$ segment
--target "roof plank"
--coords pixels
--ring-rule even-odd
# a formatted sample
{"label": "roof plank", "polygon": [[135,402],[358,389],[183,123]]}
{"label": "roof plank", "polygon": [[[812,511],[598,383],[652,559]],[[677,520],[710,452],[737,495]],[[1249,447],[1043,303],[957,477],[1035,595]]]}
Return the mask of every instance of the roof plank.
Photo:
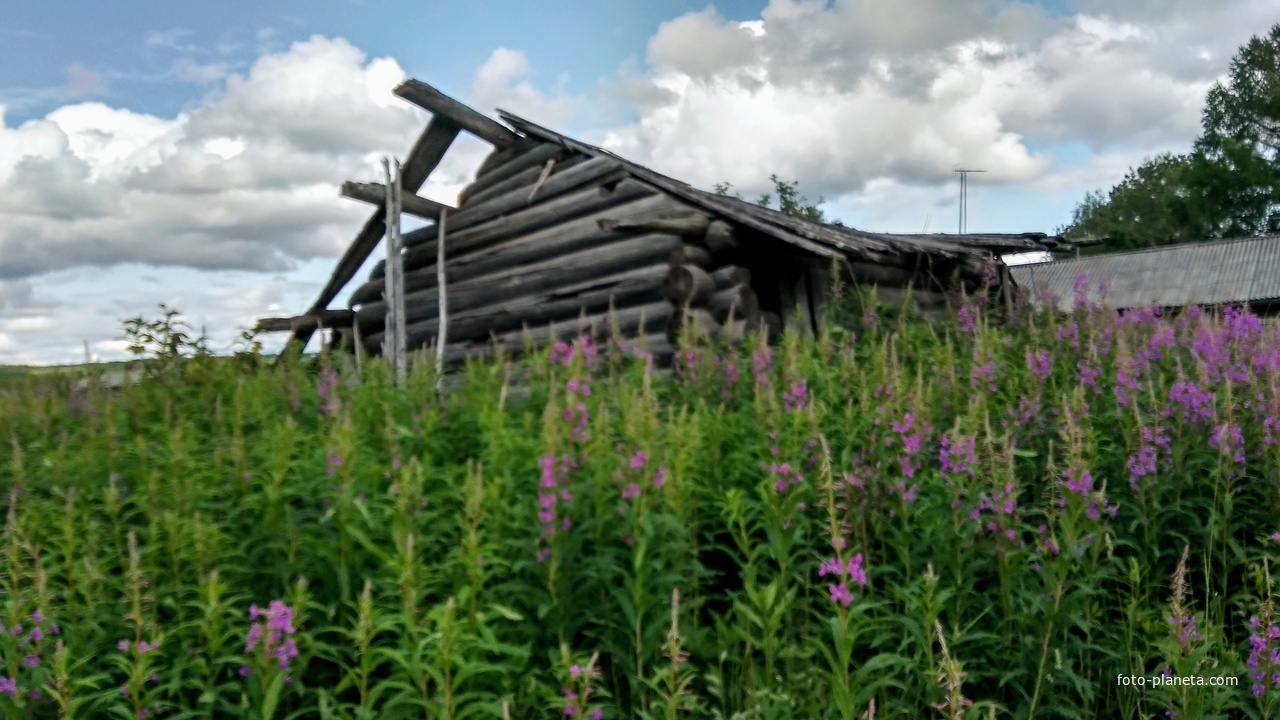
{"label": "roof plank", "polygon": [[[461,130],[459,125],[442,116],[433,116],[414,144],[402,166],[401,180],[404,192],[416,193],[439,163]],[[378,206],[346,250],[307,314],[315,315],[324,311],[359,270],[385,234],[385,206]],[[304,347],[314,333],[314,327],[299,326],[288,341]]]}
{"label": "roof plank", "polygon": [[[402,193],[402,210],[413,215],[424,218],[438,220],[442,210],[453,212],[455,208],[412,193]],[[341,194],[345,197],[376,205],[385,202],[387,187],[384,183],[373,183],[348,181],[341,186]]]}
{"label": "roof plank", "polygon": [[514,144],[518,137],[513,131],[494,120],[447,96],[427,84],[415,79],[407,79],[394,89],[394,94],[432,113],[432,115],[446,118],[468,132],[500,149]]}
{"label": "roof plank", "polygon": [[913,263],[912,256],[924,254],[965,260],[970,263],[999,253],[1044,250],[1061,243],[1061,239],[1040,233],[946,235],[872,233],[846,227],[820,223],[793,216],[739,199],[701,190],[618,156],[604,149],[577,141],[500,109],[497,114],[507,123],[522,133],[552,142],[592,157],[609,157],[621,163],[628,173],[705,210],[796,246],[821,257],[851,259],[898,265]]}

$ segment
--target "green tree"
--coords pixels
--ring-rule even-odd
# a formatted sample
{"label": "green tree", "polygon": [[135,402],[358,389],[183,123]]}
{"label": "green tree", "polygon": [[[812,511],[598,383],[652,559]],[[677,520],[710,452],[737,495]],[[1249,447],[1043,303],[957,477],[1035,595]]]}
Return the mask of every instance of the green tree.
{"label": "green tree", "polygon": [[1252,37],[1232,59],[1227,84],[1218,83],[1208,92],[1203,118],[1203,131],[1195,146],[1196,169],[1194,190],[1204,205],[1220,209],[1215,230],[1217,235],[1228,237],[1280,231],[1280,23],[1266,35]]}
{"label": "green tree", "polygon": [[1202,133],[1186,156],[1165,154],[1144,161],[1108,193],[1090,192],[1076,207],[1071,223],[1062,231],[1069,237],[1102,236],[1110,239],[1098,250],[1114,251],[1185,242],[1280,232],[1280,23],[1266,35],[1251,38],[1234,56],[1226,83],[1217,83],[1208,93],[1202,119]]}
{"label": "green tree", "polygon": [[1105,195],[1100,191],[1088,193],[1075,209],[1072,221],[1063,233],[1070,237],[1107,237],[1109,242],[1093,251],[1123,251],[1174,243],[1202,240],[1206,233],[1206,224],[1199,214],[1199,206],[1192,194],[1190,177],[1196,168],[1191,156],[1163,154],[1144,161],[1138,168],[1130,170],[1123,180]]}
{"label": "green tree", "polygon": [[[774,193],[764,193],[754,202],[758,205],[779,210],[787,214],[815,222],[841,226],[840,221],[828,221],[819,206],[825,201],[821,196],[813,203],[807,197],[800,195],[798,181],[783,181],[775,174],[770,174],[770,181],[774,187]],[[733,192],[733,184],[726,182],[715,184],[713,191],[718,195],[734,197],[746,201],[739,193]],[[775,206],[775,196],[778,201]]]}

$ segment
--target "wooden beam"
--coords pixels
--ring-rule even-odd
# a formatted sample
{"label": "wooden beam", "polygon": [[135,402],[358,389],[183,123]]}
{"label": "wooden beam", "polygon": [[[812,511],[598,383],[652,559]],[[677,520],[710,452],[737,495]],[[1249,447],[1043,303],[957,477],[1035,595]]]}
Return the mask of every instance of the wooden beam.
{"label": "wooden beam", "polygon": [[[348,181],[341,186],[341,194],[345,197],[375,205],[385,202],[386,192],[386,186],[381,183],[365,183]],[[448,206],[412,193],[405,193],[402,197],[402,211],[420,217],[430,219],[438,219],[442,210],[453,210]]]}
{"label": "wooden beam", "polygon": [[[436,168],[460,131],[460,126],[443,117],[433,117],[415,143],[402,167],[402,182],[405,190],[416,193],[425,182],[430,173]],[[307,314],[315,314],[324,311],[342,289],[353,278],[385,233],[385,207],[380,206],[369,218],[339,261],[334,271]],[[297,328],[289,341],[305,347],[314,332],[314,328]]]}
{"label": "wooden beam", "polygon": [[[540,261],[525,260],[501,266],[494,272],[452,276],[455,266],[451,265],[448,291],[450,311],[458,312],[529,294],[548,292],[568,286],[594,282],[611,275],[661,262],[680,242],[679,238],[666,235],[648,235],[618,240],[602,245],[589,245],[574,252],[550,254]],[[437,282],[434,269],[406,277],[406,318],[412,323],[434,314],[437,309]],[[385,312],[385,299],[364,304],[356,313],[365,333],[379,323],[379,319]],[[415,277],[421,278],[421,289],[414,291],[415,283],[408,282]]]}
{"label": "wooden beam", "polygon": [[458,202],[460,207],[469,206],[472,197],[532,167],[542,168],[550,160],[562,161],[574,154],[563,147],[549,143],[543,143],[486,172],[477,174],[472,182],[459,193]]}
{"label": "wooden beam", "polygon": [[[610,306],[623,307],[654,302],[661,299],[658,287],[666,266],[652,265],[579,284],[576,288],[562,287],[547,291],[504,298],[500,301],[452,314],[448,319],[447,342],[470,341],[520,329],[524,325],[535,326],[573,321],[579,315],[606,311]],[[409,325],[406,338],[410,346],[418,347],[425,345],[435,337],[440,324],[438,319],[423,314],[423,319]]]}
{"label": "wooden beam", "polygon": [[350,326],[355,316],[354,312],[347,310],[326,310],[319,313],[308,314],[292,317],[279,317],[265,318],[258,320],[256,327],[257,332],[273,332],[294,331],[300,328],[309,328],[313,331],[321,326],[333,328]]}
{"label": "wooden beam", "polygon": [[394,94],[430,112],[433,116],[444,117],[468,132],[498,148],[504,148],[516,142],[519,137],[515,132],[492,119],[461,103],[445,95],[429,85],[415,79],[408,79],[395,88]]}
{"label": "wooden beam", "polygon": [[648,219],[632,221],[612,218],[603,218],[598,221],[599,227],[603,230],[610,232],[654,232],[671,233],[681,235],[698,235],[705,233],[712,219],[704,213],[696,212],[691,212],[678,217]]}

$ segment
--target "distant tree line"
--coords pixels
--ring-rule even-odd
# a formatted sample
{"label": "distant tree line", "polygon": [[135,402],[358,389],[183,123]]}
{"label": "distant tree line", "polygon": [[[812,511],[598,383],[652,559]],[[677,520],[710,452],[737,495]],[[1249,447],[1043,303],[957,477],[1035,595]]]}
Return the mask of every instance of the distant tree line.
{"label": "distant tree line", "polygon": [[1280,233],[1280,23],[1264,35],[1253,37],[1240,48],[1232,60],[1227,81],[1216,83],[1207,95],[1202,117],[1202,131],[1189,152],[1181,154],[1166,153],[1147,159],[1108,192],[1089,192],[1075,208],[1071,222],[1058,231],[1070,238],[1093,236],[1108,238],[1094,252],[1121,251],[1179,243],[1275,233]]}

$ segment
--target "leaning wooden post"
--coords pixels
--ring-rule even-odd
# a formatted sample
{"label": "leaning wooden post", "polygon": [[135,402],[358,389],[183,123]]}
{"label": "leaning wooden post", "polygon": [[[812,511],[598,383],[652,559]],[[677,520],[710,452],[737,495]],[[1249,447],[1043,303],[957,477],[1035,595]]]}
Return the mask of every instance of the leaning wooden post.
{"label": "leaning wooden post", "polygon": [[403,239],[401,235],[401,220],[403,209],[403,188],[402,167],[397,158],[393,158],[395,211],[394,218],[395,254],[394,258],[396,290],[396,343],[395,347],[397,379],[398,385],[402,390],[405,386],[408,367],[408,359],[406,349],[407,341],[404,274],[404,254]]}
{"label": "leaning wooden post", "polygon": [[386,180],[386,270],[384,276],[384,292],[387,302],[385,329],[383,341],[383,355],[391,361],[399,383],[403,383],[402,343],[400,331],[403,314],[402,288],[398,279],[400,266],[399,240],[400,218],[398,202],[399,166],[398,161],[393,171],[390,159],[384,157],[383,164]]}
{"label": "leaning wooden post", "polygon": [[393,211],[394,205],[393,188],[389,160],[384,157],[382,161],[385,178],[385,223],[384,246],[386,257],[386,269],[384,273],[384,295],[386,302],[386,317],[382,345],[382,356],[394,363],[394,344],[395,326],[394,319],[395,299],[393,226]]}
{"label": "leaning wooden post", "polygon": [[436,264],[437,272],[438,302],[438,327],[436,347],[436,367],[437,391],[442,390],[444,357],[444,352],[446,344],[447,314],[446,297],[445,244],[447,209],[441,208],[438,223],[437,260]]}
{"label": "leaning wooden post", "polygon": [[362,341],[359,328],[359,323],[353,316],[352,323],[352,340],[355,357],[356,372],[358,377],[362,377],[362,356],[363,352]]}

